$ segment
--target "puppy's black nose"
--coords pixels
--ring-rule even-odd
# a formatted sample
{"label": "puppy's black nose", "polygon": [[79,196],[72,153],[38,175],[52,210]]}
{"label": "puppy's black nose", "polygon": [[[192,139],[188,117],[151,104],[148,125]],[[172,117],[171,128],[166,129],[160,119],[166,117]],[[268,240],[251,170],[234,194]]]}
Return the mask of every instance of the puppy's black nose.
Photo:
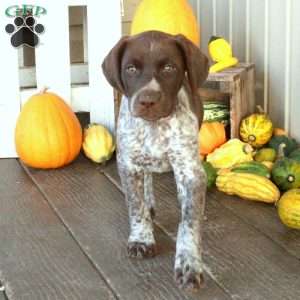
{"label": "puppy's black nose", "polygon": [[147,109],[152,107],[153,106],[159,101],[161,97],[161,93],[160,91],[146,90],[139,95],[139,103],[142,107],[147,108]]}
{"label": "puppy's black nose", "polygon": [[156,102],[152,101],[147,102],[149,101],[144,101],[144,100],[140,102],[140,105],[144,107],[144,108],[148,108],[147,109],[152,107],[152,105],[153,107],[155,103]]}

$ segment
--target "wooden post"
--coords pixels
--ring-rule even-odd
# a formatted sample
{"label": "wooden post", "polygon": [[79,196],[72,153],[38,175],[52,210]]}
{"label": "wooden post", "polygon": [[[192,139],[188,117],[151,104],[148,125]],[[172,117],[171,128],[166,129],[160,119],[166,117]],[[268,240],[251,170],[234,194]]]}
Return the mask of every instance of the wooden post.
{"label": "wooden post", "polygon": [[83,49],[84,59],[84,63],[88,63],[88,36],[87,19],[87,8],[85,7],[83,11]]}
{"label": "wooden post", "polygon": [[251,69],[250,67],[247,73],[248,75],[247,80],[248,82],[247,87],[247,91],[249,102],[249,111],[250,113],[254,113],[256,105],[255,96],[255,70],[254,65]]}
{"label": "wooden post", "polygon": [[98,122],[108,127],[113,132],[115,128],[114,100],[113,89],[108,83],[102,72],[101,65],[105,57],[113,46],[117,43],[121,36],[121,15],[120,0],[110,0],[105,3],[105,9],[103,9],[103,3],[99,1],[89,0],[87,6],[88,43],[89,73],[90,101],[90,108],[91,122]]}
{"label": "wooden post", "polygon": [[230,90],[230,118],[231,134],[231,138],[240,136],[239,135],[239,124],[241,116],[241,94],[242,96],[241,87],[241,79],[239,78],[235,80],[231,82],[230,82],[229,86]]}
{"label": "wooden post", "polygon": [[67,1],[47,1],[45,7],[48,13],[42,16],[41,21],[45,28],[45,32],[40,37],[40,43],[36,49],[36,68],[37,86],[39,90],[46,86],[60,96],[71,105],[70,57],[69,50],[69,25],[68,6]]}

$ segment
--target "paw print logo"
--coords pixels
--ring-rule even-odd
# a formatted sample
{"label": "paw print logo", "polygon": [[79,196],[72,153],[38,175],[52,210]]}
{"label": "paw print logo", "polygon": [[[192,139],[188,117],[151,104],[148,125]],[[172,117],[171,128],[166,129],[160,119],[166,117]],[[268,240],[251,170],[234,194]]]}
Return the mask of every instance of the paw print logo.
{"label": "paw print logo", "polygon": [[39,34],[40,34],[44,32],[44,26],[41,24],[36,24],[36,19],[32,16],[17,16],[14,20],[14,24],[7,24],[5,28],[5,31],[9,34],[11,34],[11,43],[13,47],[18,47],[22,45],[27,45],[31,47],[34,47],[38,45],[39,41],[38,33]]}

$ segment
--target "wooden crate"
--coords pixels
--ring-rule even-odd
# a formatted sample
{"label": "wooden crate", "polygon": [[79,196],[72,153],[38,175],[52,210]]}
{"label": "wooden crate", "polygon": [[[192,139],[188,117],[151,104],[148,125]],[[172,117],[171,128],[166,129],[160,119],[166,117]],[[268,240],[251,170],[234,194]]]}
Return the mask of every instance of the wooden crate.
{"label": "wooden crate", "polygon": [[255,68],[254,64],[250,63],[241,63],[235,67],[227,69],[219,73],[209,74],[206,82],[211,83],[215,82],[218,83],[219,91],[223,94],[228,94],[229,98],[230,110],[230,137],[235,138],[239,137],[239,126],[242,119],[246,116],[255,111]]}

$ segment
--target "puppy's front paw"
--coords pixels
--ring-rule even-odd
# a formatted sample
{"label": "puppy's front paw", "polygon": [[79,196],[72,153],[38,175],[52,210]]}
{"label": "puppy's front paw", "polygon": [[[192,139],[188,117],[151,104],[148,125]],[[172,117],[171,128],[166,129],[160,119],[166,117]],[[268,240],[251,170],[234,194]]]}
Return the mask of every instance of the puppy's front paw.
{"label": "puppy's front paw", "polygon": [[187,265],[183,268],[179,268],[175,269],[175,280],[178,287],[187,291],[196,292],[203,286],[204,280],[202,273],[195,270],[191,267],[191,266]]}
{"label": "puppy's front paw", "polygon": [[201,288],[204,282],[202,271],[202,264],[200,256],[191,254],[189,251],[184,251],[177,253],[175,263],[175,280],[179,288],[189,291],[195,292]]}
{"label": "puppy's front paw", "polygon": [[131,258],[148,258],[153,257],[155,256],[157,251],[156,249],[156,245],[154,244],[150,244],[148,245],[144,243],[140,242],[129,242],[127,247],[128,255]]}

